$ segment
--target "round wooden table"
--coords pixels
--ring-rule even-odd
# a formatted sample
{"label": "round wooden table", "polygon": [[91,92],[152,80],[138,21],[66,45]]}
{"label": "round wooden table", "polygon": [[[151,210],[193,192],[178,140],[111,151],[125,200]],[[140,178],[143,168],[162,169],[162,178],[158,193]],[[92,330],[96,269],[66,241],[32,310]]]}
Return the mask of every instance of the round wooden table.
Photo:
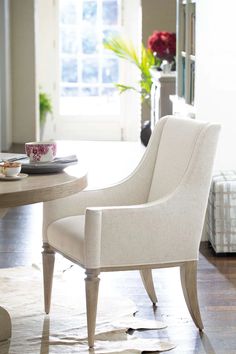
{"label": "round wooden table", "polygon": [[[0,217],[4,216],[8,208],[29,204],[48,201],[66,197],[81,191],[87,186],[87,173],[81,169],[77,165],[66,168],[63,172],[55,174],[34,175],[30,175],[26,178],[14,181],[0,181]],[[4,308],[0,307],[0,341],[9,339],[11,336],[11,320],[8,313]]]}

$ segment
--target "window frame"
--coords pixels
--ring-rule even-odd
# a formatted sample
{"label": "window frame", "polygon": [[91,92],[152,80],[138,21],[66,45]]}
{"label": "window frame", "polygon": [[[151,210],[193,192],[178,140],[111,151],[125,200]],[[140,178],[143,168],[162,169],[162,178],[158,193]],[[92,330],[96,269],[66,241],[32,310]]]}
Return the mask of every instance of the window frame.
{"label": "window frame", "polygon": [[[96,114],[100,115],[111,115],[111,112],[105,113],[104,106],[106,110],[112,100],[118,109],[120,105],[120,99],[118,96],[118,90],[115,98],[111,99],[106,95],[102,95],[102,91],[107,88],[115,89],[113,82],[103,82],[103,61],[105,60],[112,61],[113,60],[118,63],[119,69],[118,74],[120,71],[120,60],[112,53],[108,51],[104,51],[102,47],[103,32],[108,30],[120,31],[122,23],[122,11],[121,0],[116,0],[118,7],[118,12],[117,23],[109,25],[102,22],[102,8],[103,4],[101,1],[97,1],[97,8],[96,6],[97,18],[95,24],[96,28],[98,51],[91,53],[87,53],[82,50],[83,42],[81,37],[78,43],[78,51],[74,53],[63,52],[62,47],[62,38],[59,38],[59,57],[60,55],[59,68],[60,74],[63,75],[63,69],[61,65],[63,60],[73,60],[78,69],[77,72],[77,77],[75,81],[65,81],[60,77],[60,92],[69,88],[74,89],[79,91],[85,89],[94,89],[98,94],[88,96],[84,95],[74,96],[64,96],[61,94],[59,99],[60,103],[60,115],[70,115],[69,110],[78,98],[78,111],[71,114],[74,115],[84,115],[88,116],[93,115],[94,106],[96,106]],[[83,80],[84,69],[82,65],[85,60],[95,63],[99,62],[96,82],[91,82]],[[59,37],[63,32],[63,28],[65,32],[68,30],[78,34],[84,32],[83,23],[81,22],[82,18],[77,18],[74,24],[62,23],[59,17]],[[77,8],[79,11],[78,16],[82,15],[82,2],[77,2]],[[89,103],[86,114],[86,108],[80,110],[79,106],[84,107]],[[64,0],[59,0],[60,7],[64,5],[60,3]],[[98,110],[100,106],[103,111],[103,113]],[[115,81],[120,81],[118,77]],[[114,111],[114,106],[110,108]],[[63,103],[65,107],[63,108]]]}
{"label": "window frame", "polygon": [[[121,103],[120,115],[115,114],[103,115],[98,114],[94,116],[88,115],[60,115],[59,108],[59,84],[60,80],[59,59],[59,55],[55,55],[56,59],[54,69],[56,73],[55,78],[53,95],[53,99],[55,106],[54,112],[55,120],[55,138],[60,139],[105,140],[131,140],[135,141],[139,139],[141,119],[141,100],[138,94],[130,91],[120,95]],[[141,24],[141,0],[129,0],[129,2],[121,0],[122,14],[122,26],[124,26],[124,37],[127,32],[129,34],[128,38],[132,40],[137,47],[141,44],[141,25],[134,27],[130,20],[131,14],[137,18],[137,24]],[[121,75],[120,82],[128,82],[132,83],[137,75],[137,69],[131,64],[127,62],[122,62],[121,67]],[[56,30],[55,32],[54,49],[59,54],[59,23],[58,19],[59,13],[59,0],[54,0],[55,14],[56,21],[55,26]]]}

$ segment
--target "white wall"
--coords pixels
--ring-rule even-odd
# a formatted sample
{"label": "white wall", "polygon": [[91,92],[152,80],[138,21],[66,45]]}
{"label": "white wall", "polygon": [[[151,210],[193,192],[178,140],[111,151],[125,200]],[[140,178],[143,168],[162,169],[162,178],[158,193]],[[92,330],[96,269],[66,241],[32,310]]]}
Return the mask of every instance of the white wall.
{"label": "white wall", "polygon": [[[142,0],[142,40],[145,46],[147,46],[148,37],[152,34],[154,30],[161,31],[165,31],[176,32],[176,0]],[[151,114],[150,109],[147,105],[143,105],[142,112],[142,121],[149,120]]]}
{"label": "white wall", "polygon": [[37,68],[38,78],[37,86],[41,88],[41,90],[47,93],[52,100],[53,114],[48,114],[46,122],[45,132],[42,140],[55,139],[55,116],[59,113],[57,112],[56,97],[58,88],[57,81],[57,51],[55,39],[57,38],[57,27],[56,29],[57,22],[56,18],[57,14],[57,10],[54,0],[40,0],[37,4],[36,12],[37,14],[37,43],[38,53]]}
{"label": "white wall", "polygon": [[0,150],[6,150],[10,147],[12,142],[12,138],[11,99],[11,87],[10,64],[10,35],[9,12],[9,0],[0,0]]}
{"label": "white wall", "polygon": [[16,143],[22,143],[34,140],[39,136],[38,100],[36,68],[36,48],[35,43],[36,39],[35,24],[35,0],[11,0],[11,52],[12,86],[12,104],[13,126],[13,141]]}
{"label": "white wall", "polygon": [[[2,149],[2,135],[3,131],[2,124],[3,119],[2,102],[3,83],[2,73],[3,73],[4,68],[4,64],[2,58],[2,54],[0,57],[0,152]],[[4,53],[4,44],[3,40],[4,26],[3,27],[4,19],[4,10],[3,12],[4,1],[2,0],[0,0],[0,42],[0,52],[3,53]]]}
{"label": "white wall", "polygon": [[196,119],[212,121],[221,123],[222,129],[215,167],[216,169],[220,168],[227,169],[225,168],[236,169],[236,114],[235,110],[236,96],[236,70],[235,66],[236,60],[236,27],[235,23],[236,5],[236,0],[217,1],[213,0],[198,0],[196,8],[196,88]]}
{"label": "white wall", "polygon": [[148,37],[152,34],[154,30],[176,32],[176,0],[142,0],[142,37],[144,45],[147,45],[147,41]]}

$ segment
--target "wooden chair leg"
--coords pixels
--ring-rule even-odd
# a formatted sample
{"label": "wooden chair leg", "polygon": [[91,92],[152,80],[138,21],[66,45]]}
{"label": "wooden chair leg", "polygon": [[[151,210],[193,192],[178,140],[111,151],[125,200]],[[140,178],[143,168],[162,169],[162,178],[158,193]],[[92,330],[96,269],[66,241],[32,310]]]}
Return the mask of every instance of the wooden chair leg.
{"label": "wooden chair leg", "polygon": [[86,296],[87,318],[87,324],[88,338],[88,342],[89,348],[94,348],[95,332],[96,322],[97,308],[98,296],[99,284],[100,278],[99,280],[98,276],[100,272],[99,270],[91,270],[87,269],[86,272],[85,284],[86,288]]}
{"label": "wooden chair leg", "polygon": [[50,311],[51,297],[52,290],[53,276],[54,266],[55,256],[55,252],[53,251],[48,243],[44,243],[43,246],[42,259],[43,265],[43,269],[44,289],[44,300],[45,312],[48,314]]}
{"label": "wooden chair leg", "polygon": [[155,291],[152,274],[152,270],[150,269],[144,269],[140,270],[140,273],[143,284],[150,299],[154,305],[158,302],[157,297]]}
{"label": "wooden chair leg", "polygon": [[204,328],[201,317],[198,300],[197,291],[197,261],[189,261],[180,267],[181,282],[182,286],[183,292],[188,309],[195,324],[200,331]]}

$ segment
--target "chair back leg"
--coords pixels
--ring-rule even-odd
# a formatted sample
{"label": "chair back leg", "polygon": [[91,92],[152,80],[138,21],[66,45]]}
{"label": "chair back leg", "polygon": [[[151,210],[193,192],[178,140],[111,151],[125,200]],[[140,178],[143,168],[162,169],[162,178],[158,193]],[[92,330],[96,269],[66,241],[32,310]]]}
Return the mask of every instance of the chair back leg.
{"label": "chair back leg", "polygon": [[49,244],[45,243],[43,245],[42,259],[43,267],[44,293],[44,300],[45,312],[48,314],[50,311],[51,297],[52,290],[53,276],[55,257],[55,253],[51,248]]}
{"label": "chair back leg", "polygon": [[182,286],[183,292],[188,309],[195,324],[200,331],[204,328],[201,317],[198,300],[197,289],[197,261],[189,261],[185,263],[180,267],[181,282]]}
{"label": "chair back leg", "polygon": [[99,270],[93,270],[87,269],[86,272],[85,284],[86,292],[86,296],[87,318],[87,324],[88,338],[88,342],[89,348],[93,348],[94,346],[95,334],[96,323],[97,307],[98,298],[99,282],[100,280],[98,276],[100,272]]}
{"label": "chair back leg", "polygon": [[157,297],[155,291],[152,274],[152,269],[144,269],[140,270],[140,273],[143,284],[148,295],[154,306],[157,302]]}

